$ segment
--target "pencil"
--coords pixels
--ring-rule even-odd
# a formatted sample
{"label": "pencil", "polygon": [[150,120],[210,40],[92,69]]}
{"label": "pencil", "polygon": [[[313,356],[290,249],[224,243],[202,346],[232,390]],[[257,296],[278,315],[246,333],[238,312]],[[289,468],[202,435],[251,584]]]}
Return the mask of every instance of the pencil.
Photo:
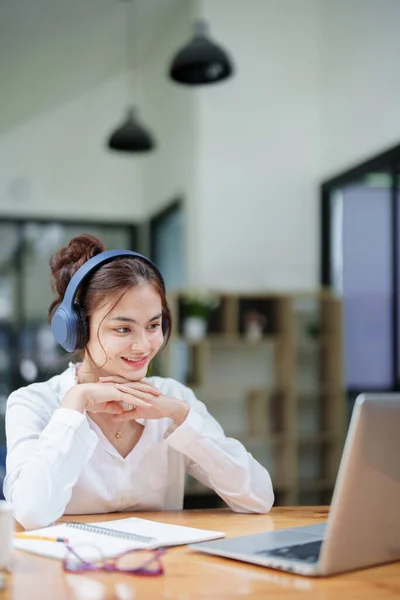
{"label": "pencil", "polygon": [[69,540],[67,538],[55,537],[51,537],[36,535],[30,535],[22,533],[18,533],[14,534],[14,538],[25,539],[37,540],[46,541],[57,542],[68,543]]}

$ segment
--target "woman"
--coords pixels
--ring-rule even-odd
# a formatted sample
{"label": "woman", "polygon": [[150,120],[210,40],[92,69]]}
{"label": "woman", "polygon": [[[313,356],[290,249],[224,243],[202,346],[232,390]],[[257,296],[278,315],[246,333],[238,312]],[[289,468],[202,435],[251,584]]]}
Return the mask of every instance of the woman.
{"label": "woman", "polygon": [[15,518],[27,529],[47,526],[64,514],[83,514],[141,510],[180,510],[183,505],[186,472],[213,489],[236,512],[269,512],[274,499],[270,475],[236,440],[226,438],[222,429],[190,389],[172,379],[146,376],[149,364],[168,340],[171,317],[165,294],[164,281],[156,266],[147,258],[126,251],[105,261],[104,247],[98,238],[82,234],[50,258],[55,297],[48,311],[56,339],[68,350],[79,349],[80,360],[46,382],[31,384],[12,393],[7,401],[6,426],[8,454],[4,492],[14,509]]}

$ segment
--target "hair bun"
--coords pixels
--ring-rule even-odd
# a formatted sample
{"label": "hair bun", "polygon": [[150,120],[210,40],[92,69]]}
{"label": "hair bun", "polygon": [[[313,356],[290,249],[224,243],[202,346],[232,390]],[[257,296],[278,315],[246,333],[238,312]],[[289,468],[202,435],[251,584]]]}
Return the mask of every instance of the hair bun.
{"label": "hair bun", "polygon": [[73,238],[67,246],[56,252],[52,255],[49,262],[51,271],[51,286],[53,293],[56,297],[49,308],[49,319],[51,319],[56,309],[61,303],[68,285],[72,277],[81,266],[91,258],[99,254],[105,250],[104,246],[100,240],[94,236],[89,234],[83,234]]}

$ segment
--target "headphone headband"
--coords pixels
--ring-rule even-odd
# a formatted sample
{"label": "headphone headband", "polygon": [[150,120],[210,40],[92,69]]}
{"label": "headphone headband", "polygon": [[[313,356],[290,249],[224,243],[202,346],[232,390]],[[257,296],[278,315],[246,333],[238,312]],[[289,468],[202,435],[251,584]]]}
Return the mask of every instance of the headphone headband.
{"label": "headphone headband", "polygon": [[153,268],[159,276],[162,283],[164,292],[165,292],[165,284],[162,276],[156,265],[148,258],[136,252],[122,249],[113,250],[105,251],[91,258],[82,265],[76,272],[71,279],[67,287],[62,304],[68,304],[72,307],[75,297],[80,286],[87,277],[92,274],[95,269],[119,257],[130,257],[139,258],[143,260]]}
{"label": "headphone headband", "polygon": [[88,326],[86,317],[81,312],[79,306],[75,303],[75,299],[80,286],[97,268],[117,258],[124,257],[139,258],[148,264],[158,274],[165,294],[165,283],[160,271],[154,263],[146,257],[134,251],[120,249],[105,251],[91,258],[82,265],[76,272],[71,279],[68,285],[62,302],[55,312],[51,321],[51,326],[53,334],[56,340],[66,351],[71,352],[84,347],[88,340]]}

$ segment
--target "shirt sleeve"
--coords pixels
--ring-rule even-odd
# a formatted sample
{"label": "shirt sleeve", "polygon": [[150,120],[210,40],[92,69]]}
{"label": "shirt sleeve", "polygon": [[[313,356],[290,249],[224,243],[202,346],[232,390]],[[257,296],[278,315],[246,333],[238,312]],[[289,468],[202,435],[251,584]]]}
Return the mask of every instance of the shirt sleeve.
{"label": "shirt sleeve", "polygon": [[28,389],[27,387],[12,393],[7,402],[6,421],[7,450],[6,469],[6,476],[4,484],[4,495],[12,504],[15,519],[27,530],[47,526],[62,515],[71,497],[73,488],[86,464],[90,459],[98,442],[97,436],[90,428],[85,416],[79,412],[68,408],[58,408],[51,414],[42,395]]}
{"label": "shirt sleeve", "polygon": [[192,391],[188,388],[184,388],[185,392],[181,399],[186,400],[190,406],[190,410],[185,421],[178,427],[171,426],[164,435],[167,444],[187,456],[190,460],[188,473],[207,486],[212,488],[228,505],[231,509],[237,512],[245,512],[268,513],[272,506],[274,501],[273,487],[269,473],[261,464],[257,462],[239,441],[226,437],[222,428],[214,418],[209,414],[205,405],[197,399]]}

